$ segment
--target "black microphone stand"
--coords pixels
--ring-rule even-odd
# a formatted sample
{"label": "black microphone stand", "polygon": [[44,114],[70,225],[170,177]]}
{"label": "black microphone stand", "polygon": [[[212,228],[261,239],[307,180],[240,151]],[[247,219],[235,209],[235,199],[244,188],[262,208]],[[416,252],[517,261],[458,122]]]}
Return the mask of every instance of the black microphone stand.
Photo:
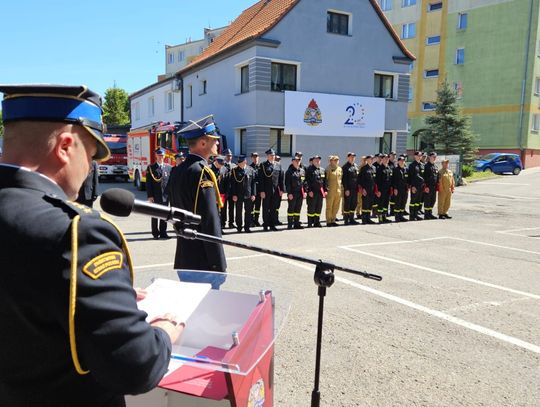
{"label": "black microphone stand", "polygon": [[314,385],[311,400],[311,407],[320,407],[320,392],[319,388],[322,338],[323,319],[324,307],[324,298],[326,295],[326,289],[332,286],[335,280],[334,271],[336,269],[377,281],[382,281],[381,276],[336,265],[318,260],[314,260],[306,257],[300,256],[243,243],[230,241],[211,235],[201,233],[195,230],[191,229],[192,226],[184,222],[172,219],[176,234],[180,237],[193,240],[195,239],[214,243],[218,243],[285,258],[315,265],[314,281],[318,288],[319,303],[318,314],[317,336],[316,349],[316,359]]}

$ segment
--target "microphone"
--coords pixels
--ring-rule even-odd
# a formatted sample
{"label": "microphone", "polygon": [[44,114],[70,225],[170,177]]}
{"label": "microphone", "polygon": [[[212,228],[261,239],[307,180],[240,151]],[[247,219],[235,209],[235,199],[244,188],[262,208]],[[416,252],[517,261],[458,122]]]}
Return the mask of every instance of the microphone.
{"label": "microphone", "polygon": [[118,188],[113,188],[106,191],[101,195],[100,204],[102,209],[109,214],[116,216],[125,217],[129,216],[132,212],[139,213],[153,217],[163,219],[167,221],[180,222],[186,224],[198,225],[201,221],[201,216],[193,213],[189,211],[173,207],[166,206],[135,199],[134,193]]}

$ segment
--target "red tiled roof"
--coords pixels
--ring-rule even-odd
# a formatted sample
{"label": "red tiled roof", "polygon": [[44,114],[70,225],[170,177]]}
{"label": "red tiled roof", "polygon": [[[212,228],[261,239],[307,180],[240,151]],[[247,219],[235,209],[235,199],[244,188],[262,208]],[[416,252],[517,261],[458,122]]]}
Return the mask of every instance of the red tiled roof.
{"label": "red tiled roof", "polygon": [[[260,0],[252,6],[243,11],[238,18],[233,21],[207,48],[188,65],[179,71],[181,72],[186,71],[197,65],[234,47],[249,40],[261,37],[278,23],[300,0]],[[407,49],[389,22],[379,6],[376,0],[369,0],[381,20],[392,36],[396,43],[405,55],[411,59],[415,59],[414,55]]]}

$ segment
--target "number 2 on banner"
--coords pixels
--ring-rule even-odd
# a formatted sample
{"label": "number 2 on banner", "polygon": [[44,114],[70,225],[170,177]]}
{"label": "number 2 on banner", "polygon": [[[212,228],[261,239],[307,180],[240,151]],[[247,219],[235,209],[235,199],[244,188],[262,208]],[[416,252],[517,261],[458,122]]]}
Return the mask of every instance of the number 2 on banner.
{"label": "number 2 on banner", "polygon": [[349,117],[347,119],[344,123],[346,125],[353,125],[354,123],[353,116],[354,118],[355,112],[355,108],[352,106],[348,106],[345,111],[349,113]]}

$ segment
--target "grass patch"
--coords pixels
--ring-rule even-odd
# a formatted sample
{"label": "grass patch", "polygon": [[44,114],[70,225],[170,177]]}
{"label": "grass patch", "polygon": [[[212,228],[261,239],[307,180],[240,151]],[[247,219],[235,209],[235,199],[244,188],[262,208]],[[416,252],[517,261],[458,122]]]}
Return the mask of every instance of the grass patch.
{"label": "grass patch", "polygon": [[498,178],[502,176],[495,174],[491,172],[478,172],[476,171],[471,174],[471,176],[463,178],[468,182],[472,182],[484,180]]}

